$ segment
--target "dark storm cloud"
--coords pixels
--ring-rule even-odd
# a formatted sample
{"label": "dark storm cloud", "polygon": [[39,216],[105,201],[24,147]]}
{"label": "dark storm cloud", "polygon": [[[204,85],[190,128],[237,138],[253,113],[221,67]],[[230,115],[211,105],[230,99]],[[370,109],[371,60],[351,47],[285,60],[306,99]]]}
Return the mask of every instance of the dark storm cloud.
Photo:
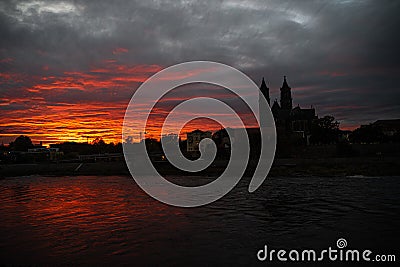
{"label": "dark storm cloud", "polygon": [[[294,102],[305,106],[316,105],[320,115],[332,114],[342,120],[344,124],[356,124],[369,122],[381,118],[394,118],[400,116],[398,79],[400,72],[399,56],[400,38],[398,34],[400,2],[396,1],[234,1],[111,1],[107,0],[87,1],[1,1],[0,6],[0,60],[6,60],[0,66],[0,72],[12,72],[28,75],[60,75],[69,71],[88,71],[105,60],[113,59],[122,64],[154,64],[165,66],[191,60],[210,60],[229,64],[245,72],[258,84],[264,75],[271,90],[271,99],[277,98],[283,75],[288,75],[288,80],[293,89]],[[64,93],[68,101],[87,99],[91,95],[77,90]],[[10,97],[12,86],[2,84],[0,90]],[[58,93],[54,98],[62,98]]]}

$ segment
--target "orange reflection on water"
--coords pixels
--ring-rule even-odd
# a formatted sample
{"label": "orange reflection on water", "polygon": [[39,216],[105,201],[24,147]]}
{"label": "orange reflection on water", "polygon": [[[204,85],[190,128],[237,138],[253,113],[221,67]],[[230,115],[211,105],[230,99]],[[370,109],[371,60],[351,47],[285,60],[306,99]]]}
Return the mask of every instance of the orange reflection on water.
{"label": "orange reflection on water", "polygon": [[[59,262],[61,258],[69,256],[61,261],[67,262],[75,257],[81,259],[89,259],[98,262],[99,258],[115,255],[133,257],[138,253],[135,249],[139,245],[151,254],[153,243],[144,240],[157,240],[159,235],[164,235],[164,239],[175,235],[189,223],[183,209],[169,206],[154,200],[137,187],[132,178],[117,176],[102,177],[86,176],[77,177],[22,177],[3,182],[0,187],[2,192],[0,199],[1,224],[2,242],[7,245],[7,249],[2,252],[9,251],[8,258],[13,257],[14,248],[18,248],[15,255],[17,263],[19,253],[33,256],[27,262],[38,263],[42,260]],[[158,228],[160,232],[153,230]]]}

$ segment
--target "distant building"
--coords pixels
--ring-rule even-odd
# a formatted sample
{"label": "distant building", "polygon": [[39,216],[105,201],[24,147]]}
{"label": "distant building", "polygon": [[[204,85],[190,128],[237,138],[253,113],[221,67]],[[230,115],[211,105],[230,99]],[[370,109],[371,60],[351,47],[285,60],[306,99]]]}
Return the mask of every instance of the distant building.
{"label": "distant building", "polygon": [[[275,122],[278,133],[284,132],[289,133],[296,134],[303,138],[308,138],[310,136],[311,132],[312,121],[317,118],[314,108],[305,109],[299,106],[293,107],[293,101],[291,93],[291,88],[288,83],[285,75],[282,86],[280,89],[280,105],[276,99],[272,105],[271,109]],[[268,104],[270,105],[269,89],[266,85],[264,78],[263,79],[260,88],[261,92],[267,100]],[[263,114],[261,104],[260,105],[261,116]]]}
{"label": "distant building", "polygon": [[218,150],[230,150],[231,146],[230,138],[226,129],[221,129],[217,131],[212,135],[212,138],[214,141],[216,145]]}
{"label": "distant building", "polygon": [[373,127],[375,127],[380,129],[384,135],[389,136],[393,136],[399,133],[400,133],[400,119],[394,119],[390,120],[378,120],[370,125]]}
{"label": "distant building", "polygon": [[38,145],[33,148],[29,149],[28,150],[27,154],[31,156],[32,156],[33,160],[36,161],[41,161],[46,160],[55,161],[61,159],[63,155],[63,152],[61,152],[60,153],[59,148],[47,148],[41,145]]}
{"label": "distant building", "polygon": [[202,139],[207,138],[211,138],[212,134],[211,131],[202,131],[197,129],[189,133],[187,133],[187,151],[190,152],[199,152],[199,144]]}
{"label": "distant building", "polygon": [[[179,152],[175,149],[175,148],[179,146],[179,139],[178,134],[174,134],[170,133],[172,134],[163,135],[160,140],[164,151],[168,150],[170,154],[175,154]],[[166,157],[164,156],[163,156],[164,158]]]}
{"label": "distant building", "polygon": [[172,134],[163,135],[161,138],[161,142],[165,143],[166,144],[170,144],[174,145],[178,144],[178,139],[179,139],[177,134],[170,133]]}
{"label": "distant building", "polygon": [[[212,139],[217,147],[217,156],[225,158],[230,156],[231,148],[235,143],[235,140],[239,140],[240,137],[238,137],[242,128],[228,128],[231,135],[230,137],[226,129],[221,129],[217,131],[212,135]],[[249,139],[250,149],[250,157],[258,157],[261,145],[261,137],[260,128],[257,127],[253,128],[245,128],[247,135]]]}
{"label": "distant building", "polygon": [[54,152],[58,152],[59,150],[59,148],[53,148],[39,147],[35,147],[27,150],[29,151],[27,152],[32,153],[41,153]]}

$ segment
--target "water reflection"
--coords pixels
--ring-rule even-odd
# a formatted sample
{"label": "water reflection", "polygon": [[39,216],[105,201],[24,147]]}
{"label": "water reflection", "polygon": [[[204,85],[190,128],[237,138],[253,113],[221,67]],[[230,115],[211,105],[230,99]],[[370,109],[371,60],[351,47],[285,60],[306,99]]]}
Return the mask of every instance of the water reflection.
{"label": "water reflection", "polygon": [[[248,181],[243,181],[230,193],[220,200],[207,206],[189,209],[171,207],[155,201],[140,190],[131,178],[122,176],[104,177],[81,176],[75,177],[34,177],[9,178],[0,180],[0,262],[12,264],[114,264],[154,264],[175,265],[216,263],[225,264],[256,263],[255,252],[265,244],[279,248],[324,247],[330,246],[338,237],[345,237],[351,245],[390,252],[398,247],[394,245],[399,235],[399,177],[371,179],[349,178],[270,178],[256,193],[250,194],[246,191]],[[172,177],[178,182],[194,178]]]}

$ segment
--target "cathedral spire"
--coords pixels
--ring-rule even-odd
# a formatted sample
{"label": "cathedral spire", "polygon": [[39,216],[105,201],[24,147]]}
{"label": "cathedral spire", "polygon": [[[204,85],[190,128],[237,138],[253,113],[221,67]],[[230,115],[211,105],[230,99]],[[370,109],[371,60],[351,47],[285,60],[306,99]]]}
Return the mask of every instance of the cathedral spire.
{"label": "cathedral spire", "polygon": [[286,76],[284,76],[283,87],[289,87],[287,83]]}
{"label": "cathedral spire", "polygon": [[260,90],[266,99],[269,105],[270,105],[270,102],[269,89],[266,84],[264,78],[263,76],[261,86],[260,85]]}
{"label": "cathedral spire", "polygon": [[[267,126],[266,122],[267,120],[266,115],[270,105],[269,89],[267,86],[263,76],[262,80],[259,93],[259,105],[260,123],[260,127],[265,127]],[[267,101],[266,102],[262,100],[262,99],[263,95]]]}
{"label": "cathedral spire", "polygon": [[287,110],[292,110],[292,103],[291,88],[288,84],[287,81],[286,76],[284,76],[284,80],[281,89],[280,87],[281,95],[281,108]]}

